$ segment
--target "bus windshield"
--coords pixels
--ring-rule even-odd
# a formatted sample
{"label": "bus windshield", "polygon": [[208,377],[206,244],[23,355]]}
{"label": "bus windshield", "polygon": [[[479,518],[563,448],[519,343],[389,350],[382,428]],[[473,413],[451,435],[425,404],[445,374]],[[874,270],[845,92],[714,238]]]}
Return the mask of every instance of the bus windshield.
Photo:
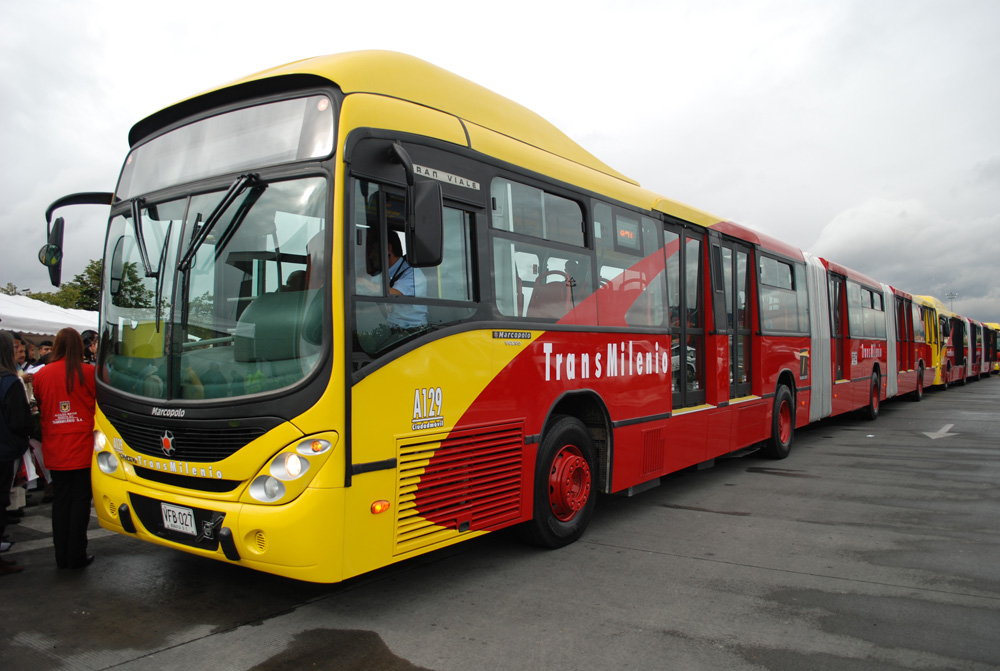
{"label": "bus windshield", "polygon": [[211,176],[304,160],[323,158],[332,154],[334,139],[334,120],[333,107],[328,96],[316,95],[307,97],[257,105],[206,118],[186,125],[159,136],[133,149],[126,159],[115,194],[117,199],[124,200],[172,186]]}
{"label": "bus windshield", "polygon": [[[205,399],[237,397],[289,387],[304,379],[318,364],[323,347],[325,313],[321,278],[327,273],[324,252],[327,183],[323,177],[309,177],[268,183],[257,181],[241,192],[221,214],[209,235],[199,236],[199,231],[226,193],[224,189],[139,207],[142,234],[156,277],[146,277],[131,212],[118,215],[111,220],[104,259],[110,264],[102,289],[104,333],[99,364],[105,380],[118,390],[153,399]],[[177,264],[193,241],[201,237],[189,264]]]}

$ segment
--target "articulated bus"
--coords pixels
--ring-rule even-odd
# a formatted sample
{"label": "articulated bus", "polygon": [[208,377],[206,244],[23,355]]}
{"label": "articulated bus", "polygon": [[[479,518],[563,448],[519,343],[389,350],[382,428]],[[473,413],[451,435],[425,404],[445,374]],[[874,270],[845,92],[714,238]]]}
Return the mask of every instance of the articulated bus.
{"label": "articulated bus", "polygon": [[880,404],[887,396],[889,378],[896,385],[895,369],[890,376],[888,344],[895,345],[895,337],[889,338],[888,329],[887,304],[890,316],[895,307],[890,290],[874,280],[828,260],[821,259],[829,289],[832,341],[830,358],[833,377],[832,404],[829,415],[834,415],[864,407],[870,419],[876,419]]}
{"label": "articulated bus", "polygon": [[185,100],[136,123],[115,193],[68,195],[49,206],[49,243],[41,257],[58,278],[63,220],[51,215],[68,204],[111,203],[104,253],[93,491],[98,520],[107,529],[199,555],[301,580],[334,582],[516,524],[531,542],[555,548],[577,540],[589,523],[598,493],[632,494],[657,484],[664,475],[751,447],[774,459],[788,456],[796,426],[859,408],[873,419],[888,396],[922,393],[920,370],[935,375],[936,314],[928,304],[825,259],[648,191],[586,152],[542,118],[505,98],[420,60],[389,52],[359,52],[298,61]]}
{"label": "articulated bus", "polygon": [[940,345],[935,360],[937,367],[934,384],[946,388],[956,383],[965,384],[967,334],[965,327],[966,323],[964,319],[951,311],[938,299],[932,296],[918,296],[931,312],[936,314],[938,322],[937,328]]}

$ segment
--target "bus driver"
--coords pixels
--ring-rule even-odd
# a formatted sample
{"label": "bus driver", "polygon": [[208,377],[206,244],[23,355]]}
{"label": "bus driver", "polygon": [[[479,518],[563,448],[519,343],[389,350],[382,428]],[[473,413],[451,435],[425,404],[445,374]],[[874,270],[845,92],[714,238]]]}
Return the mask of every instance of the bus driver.
{"label": "bus driver", "polygon": [[[403,251],[398,232],[389,230],[387,254],[389,295],[421,297],[426,296],[426,279],[421,271],[410,266],[403,257]],[[381,263],[379,257],[379,239],[377,229],[370,227],[366,250],[367,272],[373,279],[357,278],[357,292],[363,295],[377,295],[381,293]],[[428,309],[427,305],[399,304],[386,304],[388,325],[391,329],[412,330],[426,326]]]}

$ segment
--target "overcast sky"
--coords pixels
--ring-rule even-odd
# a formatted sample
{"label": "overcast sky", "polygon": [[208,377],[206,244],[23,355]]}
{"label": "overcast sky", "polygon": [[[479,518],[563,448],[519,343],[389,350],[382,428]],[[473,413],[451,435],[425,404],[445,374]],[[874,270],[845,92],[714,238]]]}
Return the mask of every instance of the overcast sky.
{"label": "overcast sky", "polygon": [[[373,48],[406,52],[469,78],[538,112],[612,167],[665,195],[753,227],[915,294],[956,295],[955,310],[983,321],[1000,321],[1000,37],[1000,2],[993,0],[825,0],[557,2],[509,0],[499,3],[380,0],[376,2],[221,2],[177,0],[168,3],[62,0],[4,1],[0,33],[0,135],[3,149],[0,230],[6,243],[0,281],[36,291],[52,290],[36,253],[44,241],[44,210],[51,201],[72,191],[111,191],[128,148],[126,135],[134,122],[182,98],[267,67],[315,55]],[[101,253],[107,212],[69,210],[63,278],[68,281]]]}

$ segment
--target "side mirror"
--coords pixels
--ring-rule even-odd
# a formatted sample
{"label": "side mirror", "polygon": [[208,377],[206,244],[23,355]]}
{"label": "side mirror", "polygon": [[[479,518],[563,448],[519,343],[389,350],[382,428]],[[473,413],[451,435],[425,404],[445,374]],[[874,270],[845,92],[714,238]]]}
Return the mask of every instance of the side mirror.
{"label": "side mirror", "polygon": [[61,280],[62,246],[63,242],[64,222],[63,218],[59,217],[53,223],[49,231],[48,236],[47,244],[42,247],[39,253],[39,261],[48,268],[49,275],[51,284],[56,287],[60,286]]}
{"label": "side mirror", "polygon": [[412,221],[408,219],[406,228],[407,262],[414,267],[431,267],[439,265],[442,261],[443,239],[443,193],[441,185],[434,181],[421,181],[416,183],[412,197],[415,203]]}
{"label": "side mirror", "polygon": [[58,208],[70,205],[90,204],[95,205],[112,205],[114,197],[112,193],[98,192],[87,192],[67,195],[50,204],[45,213],[47,228],[47,243],[39,253],[39,261],[48,268],[51,284],[56,287],[60,287],[64,220],[60,217],[53,222],[52,217],[53,212]]}
{"label": "side mirror", "polygon": [[394,142],[390,149],[390,160],[398,162],[403,166],[406,178],[406,218],[405,222],[406,260],[412,267],[431,267],[439,265],[442,259],[443,237],[443,191],[440,183],[432,180],[415,181],[415,171],[413,163],[409,155],[399,142]]}

